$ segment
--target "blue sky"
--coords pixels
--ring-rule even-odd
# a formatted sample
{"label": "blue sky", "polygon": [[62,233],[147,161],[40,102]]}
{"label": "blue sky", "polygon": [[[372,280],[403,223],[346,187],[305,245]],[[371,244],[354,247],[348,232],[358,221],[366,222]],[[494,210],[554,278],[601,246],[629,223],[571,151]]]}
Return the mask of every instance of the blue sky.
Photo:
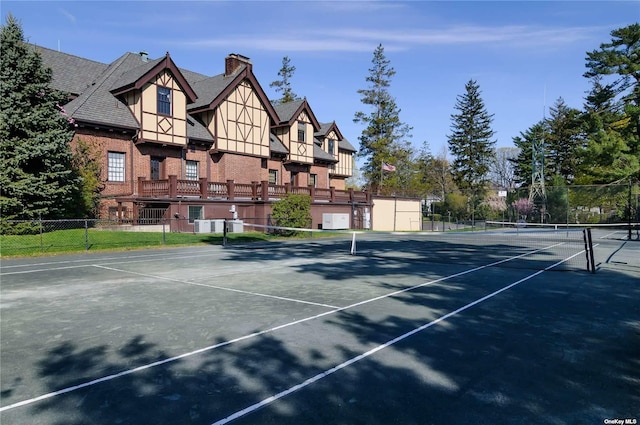
{"label": "blue sky", "polygon": [[401,110],[400,119],[413,127],[411,141],[417,149],[426,140],[434,154],[440,153],[446,145],[456,98],[464,93],[464,85],[471,79],[478,81],[488,113],[494,114],[493,128],[498,146],[513,146],[512,138],[538,121],[553,103],[561,96],[570,107],[581,108],[590,83],[583,77],[586,53],[611,40],[611,31],[640,21],[640,2],[598,1],[469,2],[455,1],[366,2],[361,1],[128,1],[0,1],[3,25],[9,12],[19,19],[28,41],[49,48],[107,63],[127,52],[147,51],[152,59],[168,51],[178,66],[211,76],[224,72],[224,56],[237,52],[251,59],[256,76],[269,97],[278,98],[268,84],[276,79],[285,55],[297,69],[291,81],[294,93],[307,98],[317,118],[322,122],[335,120],[345,137],[356,147],[363,127],[352,122],[356,111],[369,112],[356,91],[367,87],[365,81],[375,47],[381,42],[396,73],[389,88]]}

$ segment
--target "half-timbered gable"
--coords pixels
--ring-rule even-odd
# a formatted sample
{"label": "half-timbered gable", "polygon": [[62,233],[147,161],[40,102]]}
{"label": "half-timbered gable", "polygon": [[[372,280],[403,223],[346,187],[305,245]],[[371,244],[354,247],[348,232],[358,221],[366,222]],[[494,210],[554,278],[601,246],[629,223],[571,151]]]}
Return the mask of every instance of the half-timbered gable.
{"label": "half-timbered gable", "polygon": [[344,188],[345,184],[344,180],[352,175],[353,171],[353,156],[356,150],[344,137],[334,121],[330,123],[322,123],[320,130],[316,132],[315,136],[323,150],[332,156],[335,161],[328,165],[330,180],[330,184],[337,188]]}
{"label": "half-timbered gable", "polygon": [[140,125],[140,131],[137,142],[168,144],[187,148],[187,104],[195,101],[197,96],[180,71],[167,53],[165,57],[152,62],[148,62],[125,73],[114,83],[111,92],[114,96],[122,98]]}
{"label": "half-timbered gable", "polygon": [[278,105],[275,107],[280,121],[278,125],[274,126],[273,130],[276,135],[282,142],[289,152],[287,161],[291,163],[306,164],[313,164],[314,160],[314,133],[321,127],[305,98],[304,100],[296,101]]}
{"label": "half-timbered gable", "polygon": [[197,115],[215,138],[215,143],[212,149],[212,153],[230,153],[263,158],[268,158],[270,154],[270,129],[277,116],[265,93],[260,86],[252,71],[252,65],[247,58],[233,53],[225,59],[225,74],[220,75],[195,82],[194,86],[201,99],[189,108],[190,114]]}

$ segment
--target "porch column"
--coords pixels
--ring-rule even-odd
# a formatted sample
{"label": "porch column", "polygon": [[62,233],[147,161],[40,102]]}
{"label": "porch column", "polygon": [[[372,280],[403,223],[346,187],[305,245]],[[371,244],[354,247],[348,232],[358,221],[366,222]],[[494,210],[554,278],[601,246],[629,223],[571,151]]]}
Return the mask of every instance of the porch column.
{"label": "porch column", "polygon": [[200,178],[199,177],[200,191],[200,198],[203,199],[207,199],[208,197],[208,178],[204,177]]}
{"label": "porch column", "polygon": [[144,192],[144,183],[145,177],[139,176],[137,180],[137,195],[141,197],[145,197]]}
{"label": "porch column", "polygon": [[227,180],[227,186],[228,200],[234,200],[235,183],[234,180]]}
{"label": "porch column", "polygon": [[265,202],[269,200],[269,182],[267,181],[261,181],[261,195],[262,201],[266,201]]}
{"label": "porch column", "polygon": [[178,197],[177,196],[177,176],[175,175],[169,175],[169,198],[173,199]]}

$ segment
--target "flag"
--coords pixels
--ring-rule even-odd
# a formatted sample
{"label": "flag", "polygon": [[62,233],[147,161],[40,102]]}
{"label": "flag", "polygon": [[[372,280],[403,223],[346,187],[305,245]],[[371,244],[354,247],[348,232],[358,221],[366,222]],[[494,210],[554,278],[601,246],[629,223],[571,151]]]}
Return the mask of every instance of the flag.
{"label": "flag", "polygon": [[382,169],[385,171],[394,172],[396,171],[396,167],[392,165],[385,162],[383,162]]}

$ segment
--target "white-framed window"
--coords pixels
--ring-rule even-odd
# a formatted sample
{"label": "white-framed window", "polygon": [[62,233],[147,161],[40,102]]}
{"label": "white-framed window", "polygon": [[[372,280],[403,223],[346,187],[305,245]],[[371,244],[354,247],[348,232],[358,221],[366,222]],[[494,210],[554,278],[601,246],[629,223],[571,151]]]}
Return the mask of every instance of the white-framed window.
{"label": "white-framed window", "polygon": [[191,160],[187,160],[186,163],[185,174],[185,178],[188,180],[198,180],[199,176],[199,165],[198,161]]}
{"label": "white-framed window", "polygon": [[269,184],[278,184],[278,171],[274,169],[270,169],[269,172],[269,176],[268,180]]}
{"label": "white-framed window", "polygon": [[113,182],[125,182],[125,153],[108,151],[108,171],[107,180]]}
{"label": "white-framed window", "polygon": [[203,206],[197,205],[189,205],[188,208],[188,215],[189,223],[194,223],[194,220],[199,220],[203,219]]}
{"label": "white-framed window", "polygon": [[316,187],[317,187],[317,174],[310,174],[309,177],[309,186]]}
{"label": "white-framed window", "polygon": [[304,122],[300,121],[298,123],[298,142],[305,142],[306,140],[306,125]]}

